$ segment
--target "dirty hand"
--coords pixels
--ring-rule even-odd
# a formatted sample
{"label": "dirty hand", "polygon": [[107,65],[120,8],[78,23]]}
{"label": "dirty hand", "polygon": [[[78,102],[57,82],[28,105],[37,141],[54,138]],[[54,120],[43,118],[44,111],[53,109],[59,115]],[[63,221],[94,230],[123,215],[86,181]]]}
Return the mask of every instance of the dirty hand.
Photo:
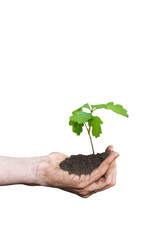
{"label": "dirty hand", "polygon": [[84,198],[86,198],[95,193],[109,188],[115,185],[116,181],[116,163],[115,159],[119,156],[119,153],[113,151],[113,145],[109,145],[106,150],[111,150],[110,155],[101,163],[99,167],[93,170],[91,174],[86,175],[82,174],[80,177],[74,174],[70,174],[66,171],[62,170],[59,166],[60,162],[61,162],[66,158],[68,158],[68,156],[62,153],[56,152],[51,153],[47,155],[45,160],[40,163],[37,170],[37,174],[40,180],[40,185],[57,188],[76,194]]}

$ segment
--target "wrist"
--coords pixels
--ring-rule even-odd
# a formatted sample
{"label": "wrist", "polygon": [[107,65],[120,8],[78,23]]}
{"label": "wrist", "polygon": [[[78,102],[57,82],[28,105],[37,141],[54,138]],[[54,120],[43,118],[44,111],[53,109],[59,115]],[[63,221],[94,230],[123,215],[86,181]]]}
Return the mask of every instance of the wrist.
{"label": "wrist", "polygon": [[0,185],[22,184],[31,185],[41,185],[42,180],[41,177],[41,172],[39,169],[40,164],[45,161],[46,156],[38,157],[30,157],[26,158],[14,157],[10,157],[0,156]]}
{"label": "wrist", "polygon": [[26,165],[26,173],[24,175],[24,184],[29,185],[43,185],[44,180],[43,179],[44,173],[44,169],[43,167],[46,163],[46,156],[41,156],[39,157],[32,157],[23,160],[25,165]]}

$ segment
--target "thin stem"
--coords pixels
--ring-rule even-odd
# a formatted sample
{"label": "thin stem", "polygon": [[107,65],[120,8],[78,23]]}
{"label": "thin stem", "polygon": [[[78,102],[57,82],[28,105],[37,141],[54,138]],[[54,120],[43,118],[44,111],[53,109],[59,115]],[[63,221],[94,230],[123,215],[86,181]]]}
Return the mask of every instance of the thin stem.
{"label": "thin stem", "polygon": [[87,126],[85,122],[85,126],[87,130],[90,140],[93,153],[94,155],[95,153],[92,140],[90,133],[90,126],[88,130]]}

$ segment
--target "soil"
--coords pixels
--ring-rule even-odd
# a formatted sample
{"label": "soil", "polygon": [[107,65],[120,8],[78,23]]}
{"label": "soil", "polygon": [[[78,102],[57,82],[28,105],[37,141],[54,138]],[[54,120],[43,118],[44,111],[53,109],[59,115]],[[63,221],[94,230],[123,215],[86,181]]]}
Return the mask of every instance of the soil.
{"label": "soil", "polygon": [[104,160],[110,155],[111,151],[112,150],[108,150],[106,151],[101,153],[86,155],[79,154],[77,155],[72,155],[68,158],[67,158],[63,161],[60,164],[60,168],[64,170],[69,172],[69,174],[75,174],[79,176],[80,176],[83,174],[88,175],[86,174],[91,174],[92,171],[100,165],[103,161]]}

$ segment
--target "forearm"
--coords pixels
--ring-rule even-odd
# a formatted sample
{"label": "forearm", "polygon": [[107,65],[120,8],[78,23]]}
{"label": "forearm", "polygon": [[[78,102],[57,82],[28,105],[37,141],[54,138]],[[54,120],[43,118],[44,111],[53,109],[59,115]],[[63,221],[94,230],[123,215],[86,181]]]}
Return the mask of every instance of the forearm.
{"label": "forearm", "polygon": [[40,163],[45,160],[45,156],[39,157],[14,157],[0,156],[0,186],[5,185],[18,184],[37,185],[39,184],[39,180],[37,176],[37,170]]}

